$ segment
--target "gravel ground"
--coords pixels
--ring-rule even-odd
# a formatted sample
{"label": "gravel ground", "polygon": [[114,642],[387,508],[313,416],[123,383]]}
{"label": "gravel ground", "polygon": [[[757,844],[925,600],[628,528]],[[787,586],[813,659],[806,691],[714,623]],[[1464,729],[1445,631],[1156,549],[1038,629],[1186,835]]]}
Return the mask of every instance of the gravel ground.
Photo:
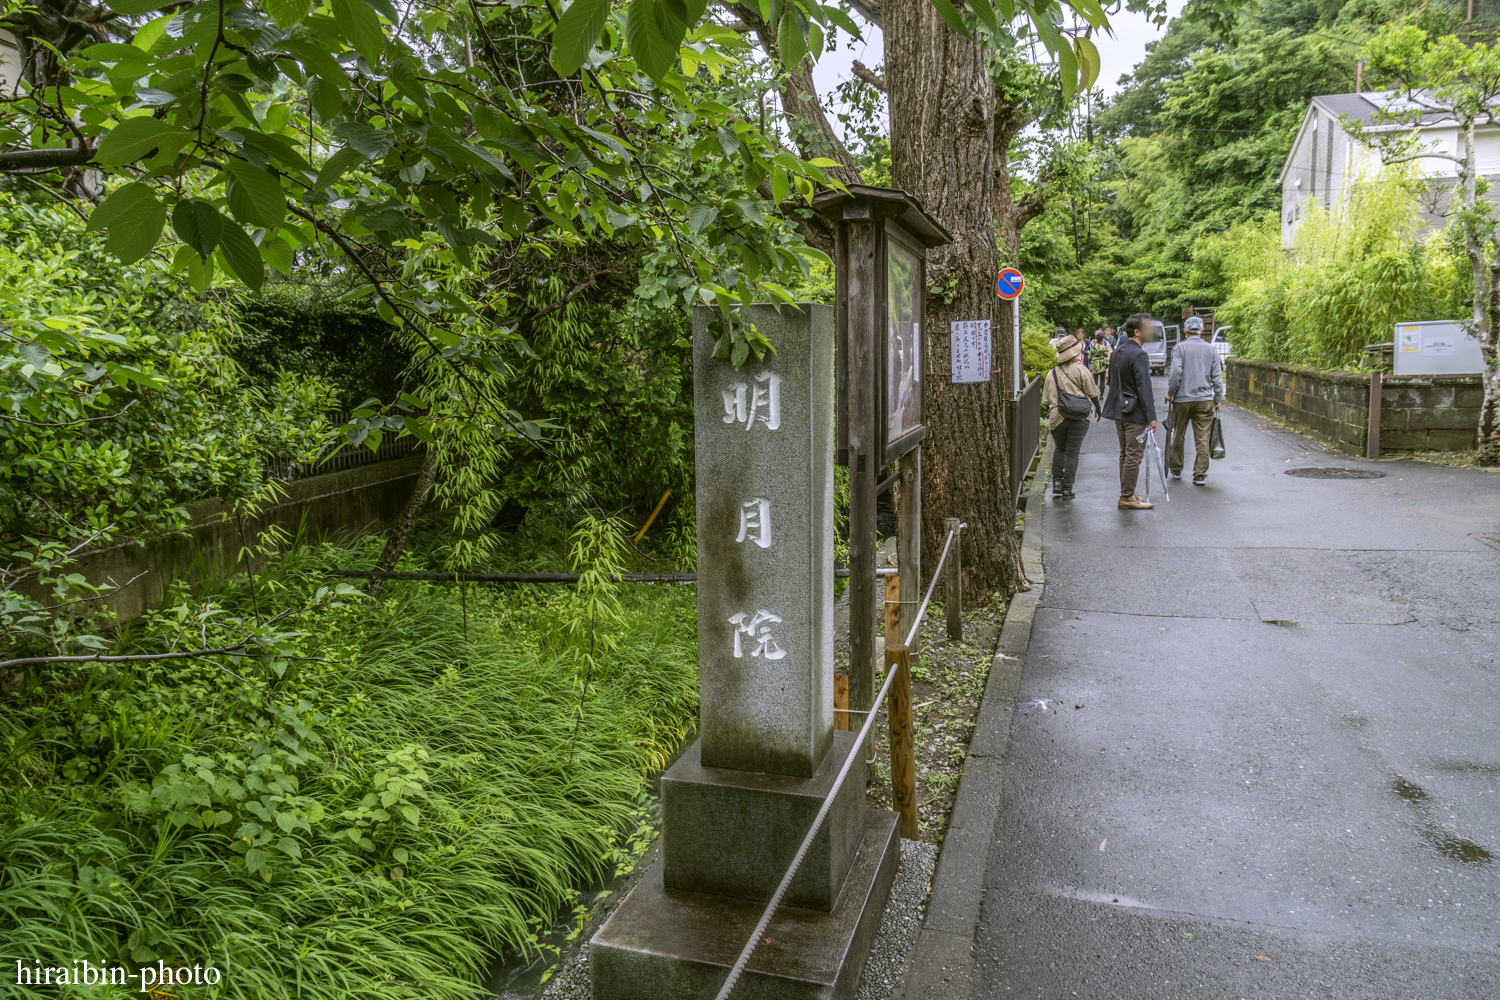
{"label": "gravel ground", "polygon": [[[899,982],[908,955],[918,936],[938,856],[939,846],[919,841],[903,840],[901,861],[858,994],[858,1000],[886,1000]],[[591,1000],[586,944],[567,961],[542,992],[542,1000]]]}

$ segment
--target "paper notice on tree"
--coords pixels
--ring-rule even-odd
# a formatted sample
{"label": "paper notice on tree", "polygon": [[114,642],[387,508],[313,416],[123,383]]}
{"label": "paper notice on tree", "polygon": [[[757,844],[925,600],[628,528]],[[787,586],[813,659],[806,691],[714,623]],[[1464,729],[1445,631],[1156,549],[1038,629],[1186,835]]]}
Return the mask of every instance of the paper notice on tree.
{"label": "paper notice on tree", "polygon": [[989,320],[955,321],[950,323],[951,362],[952,382],[990,382],[992,361],[991,325]]}

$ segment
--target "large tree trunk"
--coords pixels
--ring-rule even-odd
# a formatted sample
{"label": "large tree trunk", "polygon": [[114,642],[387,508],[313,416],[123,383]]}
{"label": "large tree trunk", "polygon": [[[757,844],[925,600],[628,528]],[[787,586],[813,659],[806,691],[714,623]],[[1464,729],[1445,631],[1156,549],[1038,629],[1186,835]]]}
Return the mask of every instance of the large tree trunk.
{"label": "large tree trunk", "polygon": [[1044,211],[1049,174],[1044,173],[1035,186],[1018,201],[1013,198],[1008,158],[1013,140],[1037,118],[1028,101],[1009,100],[1006,95],[996,92],[993,137],[994,181],[993,192],[994,216],[998,229],[1001,263],[1005,266],[1019,266],[1020,233],[1026,224]]}
{"label": "large tree trunk", "polygon": [[981,47],[946,26],[929,0],[888,0],[882,6],[894,186],[910,191],[955,238],[951,246],[928,252],[928,284],[952,288],[952,303],[930,297],[927,306],[927,346],[930,370],[946,371],[950,354],[949,321],[992,319],[997,371],[990,382],[953,385],[946,376],[931,376],[926,387],[926,438],[923,448],[923,549],[934,555],[923,561],[930,573],[942,544],[944,517],[959,517],[969,524],[963,535],[963,590],[978,604],[997,591],[1008,595],[1024,587],[1009,479],[1008,405],[1013,377],[1011,309],[999,309],[993,287],[997,271],[993,142],[995,94]]}

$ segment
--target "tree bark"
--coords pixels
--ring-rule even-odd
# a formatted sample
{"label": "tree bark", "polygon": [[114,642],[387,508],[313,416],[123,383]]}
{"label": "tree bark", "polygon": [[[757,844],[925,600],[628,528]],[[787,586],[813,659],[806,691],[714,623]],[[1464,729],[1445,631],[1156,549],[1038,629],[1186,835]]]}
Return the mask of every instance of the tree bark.
{"label": "tree bark", "polygon": [[1017,136],[1036,119],[1037,115],[1024,100],[1013,100],[997,92],[995,103],[993,140],[994,176],[994,216],[998,229],[1001,259],[1006,266],[1018,266],[1020,233],[1026,224],[1045,210],[1046,192],[1050,175],[1044,173],[1035,187],[1018,201],[1013,198],[1008,158],[1011,146]]}
{"label": "tree bark", "polygon": [[977,605],[997,591],[1008,596],[1027,585],[1021,565],[1009,476],[1009,406],[1013,374],[1011,310],[998,308],[993,287],[997,271],[994,134],[995,92],[981,46],[948,28],[929,0],[891,0],[882,4],[893,184],[912,193],[954,237],[954,244],[928,252],[928,285],[951,289],[951,303],[935,296],[928,298],[926,343],[930,370],[946,370],[950,353],[949,322],[959,320],[992,320],[997,371],[989,382],[953,385],[946,376],[931,376],[926,385],[922,545],[929,552],[939,551],[945,517],[959,517],[970,525],[962,534],[963,592]]}

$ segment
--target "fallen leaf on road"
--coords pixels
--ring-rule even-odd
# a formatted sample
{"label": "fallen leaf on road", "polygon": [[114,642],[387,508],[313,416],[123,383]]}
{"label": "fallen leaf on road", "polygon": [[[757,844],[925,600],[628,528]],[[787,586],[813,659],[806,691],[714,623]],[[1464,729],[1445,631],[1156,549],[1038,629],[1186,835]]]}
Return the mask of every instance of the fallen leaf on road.
{"label": "fallen leaf on road", "polygon": [[1099,846],[1099,851],[1102,852],[1106,851],[1107,838],[1102,840]]}
{"label": "fallen leaf on road", "polygon": [[1083,704],[1075,704],[1075,709],[1081,709],[1084,707]]}
{"label": "fallen leaf on road", "polygon": [[1268,957],[1261,955],[1257,955],[1253,957],[1258,960],[1270,962],[1274,961]]}

